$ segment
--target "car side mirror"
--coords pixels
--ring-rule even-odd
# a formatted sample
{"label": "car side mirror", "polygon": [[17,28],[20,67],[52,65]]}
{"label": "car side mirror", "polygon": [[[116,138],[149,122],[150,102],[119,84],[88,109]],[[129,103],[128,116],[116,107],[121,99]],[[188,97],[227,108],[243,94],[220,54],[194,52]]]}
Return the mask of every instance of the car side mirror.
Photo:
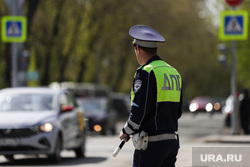
{"label": "car side mirror", "polygon": [[62,107],[62,111],[64,112],[68,112],[73,110],[75,108],[73,106],[69,105],[65,105],[63,106]]}

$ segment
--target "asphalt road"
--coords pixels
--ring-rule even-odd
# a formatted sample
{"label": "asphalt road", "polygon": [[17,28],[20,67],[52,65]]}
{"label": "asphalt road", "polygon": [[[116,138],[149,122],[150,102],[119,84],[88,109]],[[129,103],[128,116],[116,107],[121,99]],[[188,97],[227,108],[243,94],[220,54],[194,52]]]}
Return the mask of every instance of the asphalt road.
{"label": "asphalt road", "polygon": [[[112,155],[114,150],[120,142],[119,137],[118,139],[119,133],[118,131],[116,136],[109,135],[107,136],[103,136],[95,135],[91,134],[88,138],[87,143],[87,148],[86,157],[82,159],[75,159],[73,152],[69,151],[62,151],[62,158],[63,156],[62,162],[56,164],[52,164],[47,161],[46,157],[41,157],[27,156],[19,155],[15,156],[15,161],[9,162],[2,156],[0,156],[0,166],[37,167],[46,166],[56,166],[67,167],[71,166],[78,167],[125,167],[132,166],[133,150],[133,146],[131,141],[127,142],[122,149],[115,159]],[[179,152],[178,159],[176,166],[182,167],[186,167],[191,166],[191,157],[190,152],[193,146],[200,145],[208,145],[207,143],[203,143],[202,138],[207,135],[220,133],[223,129],[224,115],[220,114],[216,114],[211,117],[205,114],[199,114],[195,116],[185,113],[182,117],[179,122],[179,132],[180,136],[181,148]],[[124,123],[125,122],[120,122],[117,129],[121,129]]]}

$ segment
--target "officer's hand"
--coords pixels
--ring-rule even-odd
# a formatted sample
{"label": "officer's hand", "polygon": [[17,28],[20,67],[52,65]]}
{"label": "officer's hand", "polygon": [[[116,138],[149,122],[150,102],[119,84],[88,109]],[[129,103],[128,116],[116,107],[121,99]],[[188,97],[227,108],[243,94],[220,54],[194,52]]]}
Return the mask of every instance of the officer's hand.
{"label": "officer's hand", "polygon": [[122,131],[121,130],[119,138],[122,140],[125,139],[126,142],[129,141],[130,137],[126,134],[122,133],[124,132]]}

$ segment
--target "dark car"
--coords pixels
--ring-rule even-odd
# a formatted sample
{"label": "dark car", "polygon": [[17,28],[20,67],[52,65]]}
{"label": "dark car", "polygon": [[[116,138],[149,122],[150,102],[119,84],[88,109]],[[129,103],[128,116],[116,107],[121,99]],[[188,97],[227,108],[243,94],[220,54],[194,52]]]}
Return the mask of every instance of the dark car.
{"label": "dark car", "polygon": [[12,160],[15,154],[45,154],[54,162],[59,162],[61,158],[60,154],[63,149],[73,150],[77,157],[84,157],[85,151],[85,147],[87,124],[83,110],[76,102],[73,96],[67,91],[63,89],[41,88],[9,88],[0,90],[0,155],[4,155],[7,159]]}
{"label": "dark car", "polygon": [[113,92],[111,96],[112,102],[112,104],[114,108],[117,112],[119,119],[127,119],[130,113],[130,98],[128,94],[114,93]]}
{"label": "dark car", "polygon": [[78,98],[77,100],[79,105],[84,108],[84,112],[85,111],[89,121],[89,130],[92,131],[98,132],[104,135],[106,135],[109,130],[113,135],[117,132],[116,131],[117,115],[116,110],[113,109],[108,98]]}

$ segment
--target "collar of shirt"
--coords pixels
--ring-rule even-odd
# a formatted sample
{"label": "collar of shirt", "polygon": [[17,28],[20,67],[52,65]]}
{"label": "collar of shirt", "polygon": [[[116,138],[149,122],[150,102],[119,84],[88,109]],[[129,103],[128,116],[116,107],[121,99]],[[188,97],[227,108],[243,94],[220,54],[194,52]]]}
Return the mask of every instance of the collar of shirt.
{"label": "collar of shirt", "polygon": [[155,56],[154,56],[150,59],[147,61],[147,63],[139,67],[137,70],[139,70],[146,65],[147,65],[156,60],[163,60],[157,55]]}

